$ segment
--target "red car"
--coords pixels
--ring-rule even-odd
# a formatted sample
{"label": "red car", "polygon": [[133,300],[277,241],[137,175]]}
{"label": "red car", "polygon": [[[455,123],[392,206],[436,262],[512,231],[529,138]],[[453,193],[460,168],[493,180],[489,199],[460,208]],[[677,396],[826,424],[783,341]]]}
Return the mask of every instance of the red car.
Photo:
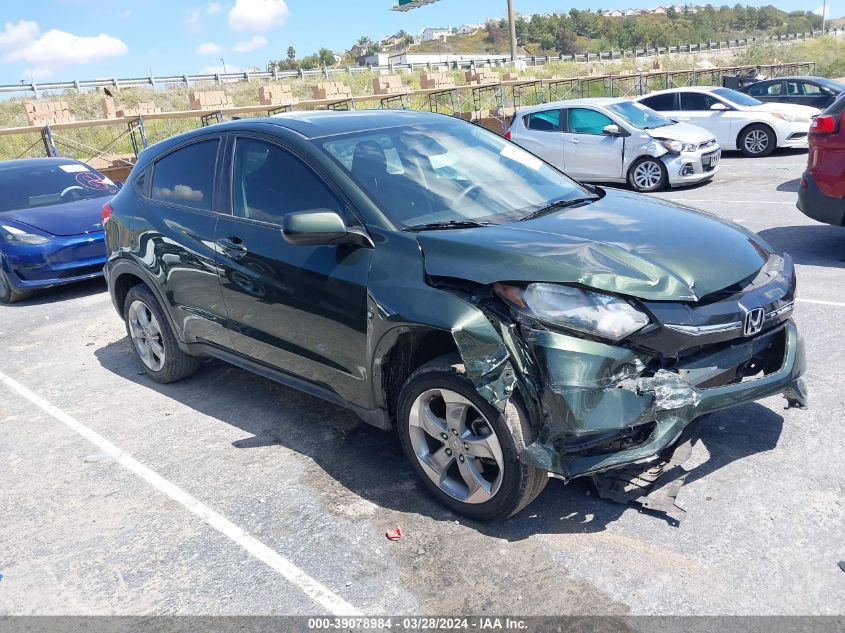
{"label": "red car", "polygon": [[800,181],[797,206],[805,215],[821,222],[841,226],[845,225],[845,93],[828,108],[812,120],[809,132],[809,143],[808,166]]}

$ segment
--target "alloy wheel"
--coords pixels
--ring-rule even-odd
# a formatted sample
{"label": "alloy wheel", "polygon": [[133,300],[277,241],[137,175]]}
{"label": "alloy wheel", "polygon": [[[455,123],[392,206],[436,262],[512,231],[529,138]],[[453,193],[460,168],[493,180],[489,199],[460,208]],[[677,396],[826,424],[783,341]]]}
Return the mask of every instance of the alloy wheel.
{"label": "alloy wheel", "polygon": [[139,356],[146,367],[153,371],[161,371],[165,362],[165,350],[161,328],[155,315],[145,303],[139,300],[135,300],[130,305],[127,312],[127,320],[130,332],[130,336]]}
{"label": "alloy wheel", "polygon": [[661,182],[662,176],[662,172],[660,166],[654,161],[649,160],[641,163],[634,169],[633,176],[634,183],[638,189],[650,189],[657,186]]}
{"label": "alloy wheel", "polygon": [[769,135],[764,130],[758,129],[752,129],[745,136],[744,143],[745,147],[749,153],[756,154],[762,153],[767,149],[769,142]]}
{"label": "alloy wheel", "polygon": [[409,418],[409,434],[412,447],[418,461],[428,477],[445,493],[459,501],[470,504],[485,503],[496,495],[502,483],[504,471],[504,459],[500,442],[492,426],[474,404],[463,396],[453,391],[444,389],[430,389],[419,395],[411,407]]}

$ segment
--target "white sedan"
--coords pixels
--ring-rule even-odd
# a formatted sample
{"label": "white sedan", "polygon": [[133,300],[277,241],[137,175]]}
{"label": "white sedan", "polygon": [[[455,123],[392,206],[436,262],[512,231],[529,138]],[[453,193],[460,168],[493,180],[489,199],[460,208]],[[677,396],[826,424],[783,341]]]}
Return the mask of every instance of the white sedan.
{"label": "white sedan", "polygon": [[577,180],[591,182],[628,183],[634,189],[645,192],[656,191],[667,186],[689,185],[711,179],[718,170],[720,148],[712,134],[697,126],[678,123],[636,102],[621,98],[592,98],[552,102],[520,109],[505,136]]}
{"label": "white sedan", "polygon": [[724,150],[738,150],[750,157],[761,157],[769,155],[776,148],[806,148],[811,118],[821,112],[817,109],[807,106],[783,103],[764,103],[748,95],[722,87],[685,87],[654,92],[639,98],[639,102],[676,121],[692,123],[710,131]]}

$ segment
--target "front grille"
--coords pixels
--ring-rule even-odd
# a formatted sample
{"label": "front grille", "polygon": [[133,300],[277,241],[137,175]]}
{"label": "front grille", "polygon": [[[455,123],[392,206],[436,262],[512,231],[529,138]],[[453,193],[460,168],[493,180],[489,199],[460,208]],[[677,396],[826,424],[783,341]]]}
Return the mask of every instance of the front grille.
{"label": "front grille", "polygon": [[103,269],[103,264],[98,264],[94,265],[68,269],[61,271],[58,276],[59,279],[64,279],[87,275],[91,274],[102,273]]}

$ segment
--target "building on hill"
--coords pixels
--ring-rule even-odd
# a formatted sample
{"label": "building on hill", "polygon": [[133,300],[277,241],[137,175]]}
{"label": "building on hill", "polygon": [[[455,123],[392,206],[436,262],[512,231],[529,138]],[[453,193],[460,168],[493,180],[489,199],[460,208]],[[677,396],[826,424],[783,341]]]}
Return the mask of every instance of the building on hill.
{"label": "building on hill", "polygon": [[464,24],[457,29],[455,34],[460,35],[470,35],[485,27],[483,24]]}
{"label": "building on hill", "polygon": [[422,32],[422,41],[444,40],[453,34],[451,28],[434,27],[426,27]]}

